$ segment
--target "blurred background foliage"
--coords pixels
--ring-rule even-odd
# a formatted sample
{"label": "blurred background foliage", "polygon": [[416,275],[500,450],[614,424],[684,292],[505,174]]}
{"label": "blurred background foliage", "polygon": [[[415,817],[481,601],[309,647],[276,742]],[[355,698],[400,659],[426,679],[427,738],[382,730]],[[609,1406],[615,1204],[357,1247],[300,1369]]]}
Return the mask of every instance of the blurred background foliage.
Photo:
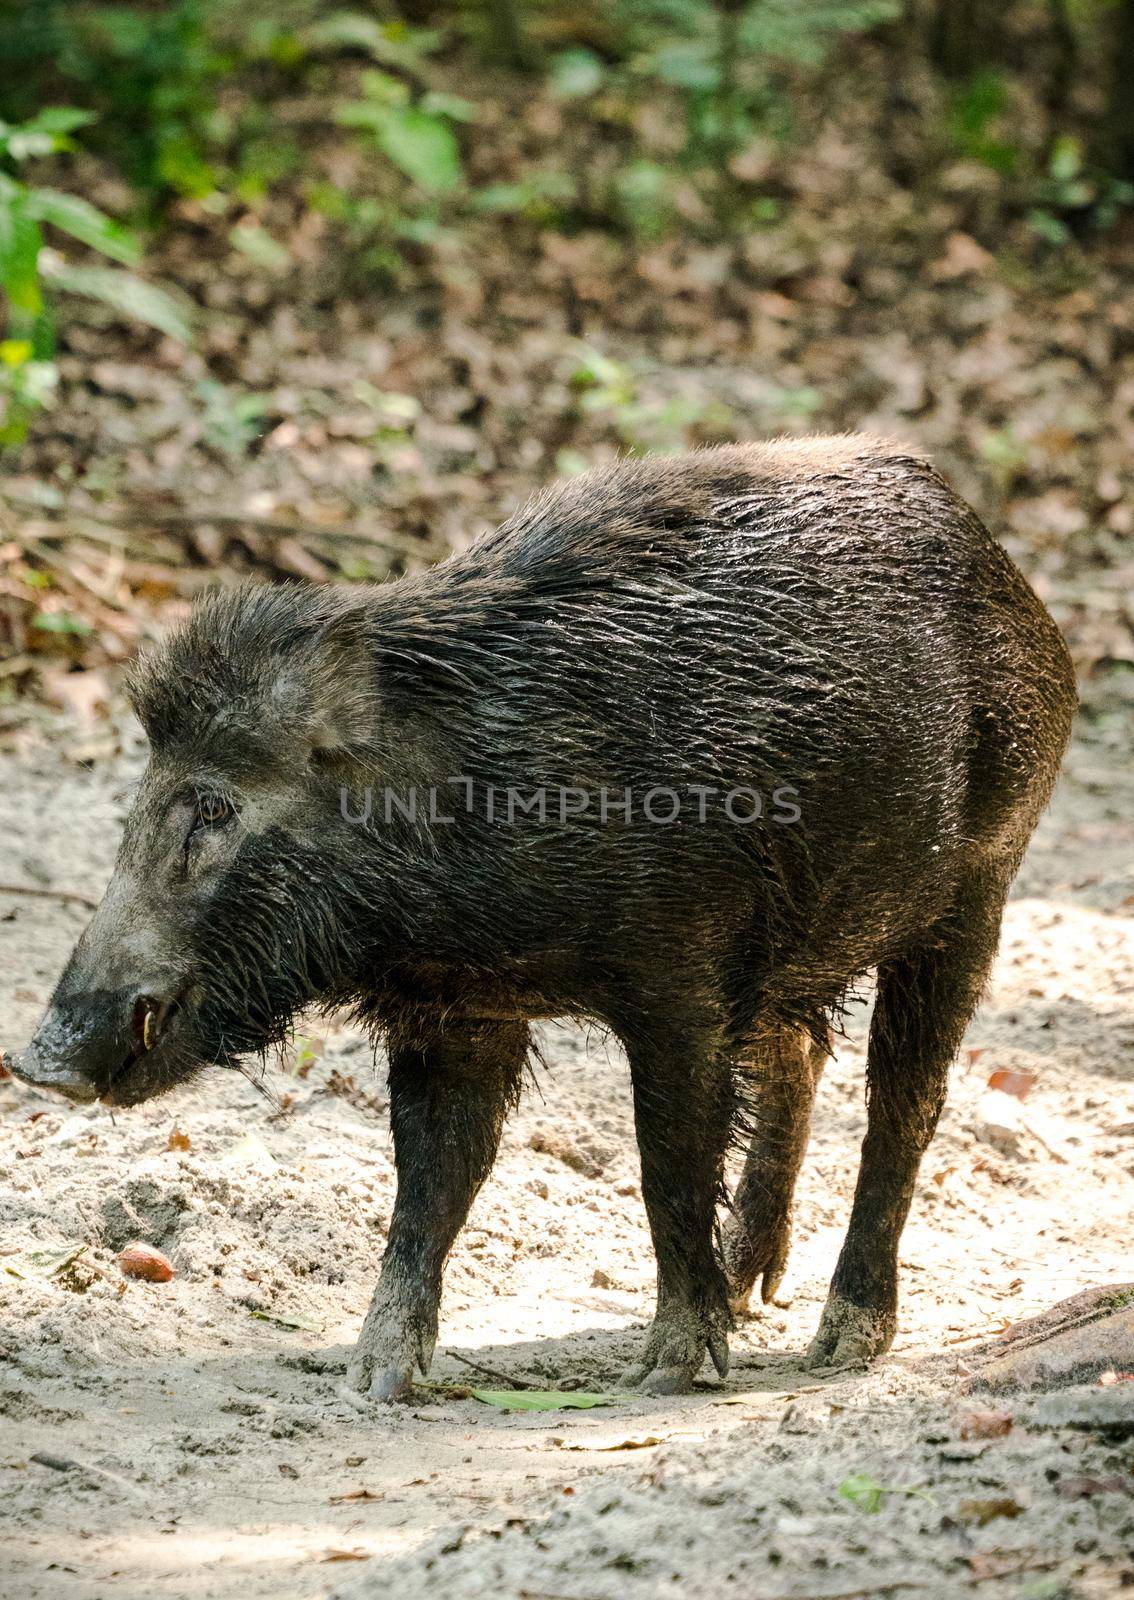
{"label": "blurred background foliage", "polygon": [[[116,660],[215,569],[307,578],[382,576],[465,542],[538,482],[622,450],[671,449],[770,432],[867,425],[897,428],[938,453],[964,490],[1057,574],[1114,563],[1130,527],[1128,463],[1134,438],[1130,259],[1134,242],[1134,0],[404,0],[351,6],[316,0],[0,0],[0,445],[7,468],[3,620],[10,692],[65,646],[70,668]],[[1111,601],[1097,653],[1117,649]]]}

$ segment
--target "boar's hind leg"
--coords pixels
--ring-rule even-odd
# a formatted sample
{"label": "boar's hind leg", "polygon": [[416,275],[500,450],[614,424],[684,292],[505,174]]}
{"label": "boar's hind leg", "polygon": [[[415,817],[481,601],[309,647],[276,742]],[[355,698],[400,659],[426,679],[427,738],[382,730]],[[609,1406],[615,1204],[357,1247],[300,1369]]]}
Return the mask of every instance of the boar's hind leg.
{"label": "boar's hind leg", "polygon": [[529,1041],[526,1023],[450,1021],[430,1034],[391,1039],[389,1080],[398,1192],[379,1281],[348,1371],[348,1385],[376,1400],[404,1397],[410,1390],[414,1365],[425,1375],[435,1346],[443,1264],[472,1202],[494,1161],[506,1112],[517,1096]]}
{"label": "boar's hind leg", "polygon": [[723,1179],[723,1164],[734,1106],[733,1086],[727,1058],[715,1036],[705,1039],[675,1031],[663,1041],[628,1038],[637,1136],[640,1150],[643,1194],[658,1266],[657,1308],[642,1361],[624,1375],[622,1382],[658,1395],[688,1389],[708,1350],[722,1377],[728,1369],[727,1333],[731,1324],[725,1279],[714,1250],[715,1209]]}
{"label": "boar's hind leg", "polygon": [[809,1136],[812,1104],[828,1051],[827,1041],[817,1042],[803,1029],[776,1024],[760,1030],[743,1071],[752,1101],[753,1133],[743,1172],[723,1232],[724,1257],[733,1312],[744,1313],[757,1280],[761,1279],[761,1299],[770,1302],[783,1276],[790,1244],[792,1195]]}
{"label": "boar's hind leg", "polygon": [[850,1222],[818,1331],[805,1357],[809,1366],[853,1364],[881,1354],[890,1346],[896,1330],[899,1240],[909,1211],[920,1161],[933,1136],[946,1093],[948,1072],[980,993],[995,951],[1005,889],[992,875],[975,890],[958,898],[953,912],[930,930],[920,950],[880,966],[868,1048],[868,1121]]}

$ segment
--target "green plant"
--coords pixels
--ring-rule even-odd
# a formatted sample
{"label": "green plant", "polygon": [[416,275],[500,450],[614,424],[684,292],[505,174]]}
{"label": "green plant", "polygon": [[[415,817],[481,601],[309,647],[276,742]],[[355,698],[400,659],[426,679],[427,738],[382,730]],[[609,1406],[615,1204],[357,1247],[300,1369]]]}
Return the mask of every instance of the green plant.
{"label": "green plant", "polygon": [[84,4],[68,9],[57,67],[100,114],[99,143],[115,159],[136,189],[157,200],[169,193],[201,197],[213,191],[217,177],[211,151],[224,129],[216,107],[217,83],[230,62],[216,47],[210,26],[216,6],[209,0],[177,0],[161,6]]}
{"label": "green plant", "polygon": [[659,82],[679,92],[684,104],[687,156],[694,160],[710,159],[721,167],[767,118],[774,95],[774,73],[785,66],[820,66],[841,35],[866,30],[901,14],[900,0],[714,0],[620,0],[618,12],[627,35],[630,75],[646,87]]}
{"label": "green plant", "polygon": [[1019,147],[1000,135],[999,129],[1006,125],[1007,89],[1003,76],[990,68],[975,73],[952,96],[948,117],[950,135],[961,153],[1001,174],[1013,174],[1021,161]]}
{"label": "green plant", "polygon": [[362,74],[363,99],[339,105],[335,119],[342,125],[364,131],[385,157],[425,195],[442,195],[451,192],[461,181],[460,151],[452,122],[471,119],[473,106],[457,98],[428,92],[414,101],[408,84],[388,73],[374,68]]}
{"label": "green plant", "polygon": [[[18,174],[25,161],[75,148],[71,135],[92,120],[90,114],[73,108],[51,107],[19,126],[0,122],[0,284],[7,304],[0,355],[0,446],[23,441],[32,415],[51,404],[55,387],[56,296],[75,293],[182,340],[189,338],[187,323],[175,302],[161,290],[123,269],[138,264],[141,250],[131,233],[83,199],[51,187],[30,184]],[[73,263],[48,242],[58,233],[121,265],[117,268]]]}
{"label": "green plant", "polygon": [[1034,191],[1035,204],[1027,216],[1034,231],[1049,243],[1059,245],[1067,243],[1073,235],[1073,225],[1102,231],[1112,226],[1121,210],[1134,205],[1134,185],[1089,165],[1080,140],[1065,133],[1054,140],[1048,160],[1047,169]]}
{"label": "green plant", "polygon": [[459,97],[422,89],[417,72],[410,72],[414,85],[378,67],[362,72],[360,98],[338,104],[334,117],[344,127],[355,130],[385,158],[373,177],[377,192],[355,194],[328,184],[313,185],[307,195],[312,206],[341,225],[351,250],[353,274],[365,279],[396,283],[404,268],[402,245],[434,243],[441,234],[440,205],[462,183],[462,165],[454,124],[472,119],[475,107]]}
{"label": "green plant", "polygon": [[544,226],[562,227],[578,198],[578,187],[575,179],[563,172],[547,170],[528,173],[514,182],[494,184],[475,191],[469,198],[470,210],[486,214],[520,216]]}
{"label": "green plant", "polygon": [[310,186],[306,196],[310,206],[336,224],[341,231],[345,245],[341,265],[345,281],[350,284],[381,284],[387,287],[398,282],[406,266],[401,246],[407,243],[428,244],[438,236],[438,223],[428,213],[408,212],[398,199],[370,195],[357,195],[331,184],[321,183]]}
{"label": "green plant", "polygon": [[888,1486],[879,1483],[867,1474],[855,1473],[839,1484],[838,1494],[865,1513],[871,1515],[880,1512],[887,1496],[898,1495],[923,1499],[931,1505],[935,1504],[934,1497],[927,1491],[918,1487]]}
{"label": "green plant", "polygon": [[[675,453],[707,438],[732,437],[733,418],[727,406],[715,397],[689,394],[644,397],[639,394],[639,376],[625,364],[583,343],[578,347],[576,364],[570,379],[579,396],[579,408],[585,413],[599,416],[610,423],[623,445],[633,453]],[[569,459],[563,465],[570,472]]]}
{"label": "green plant", "polygon": [[211,379],[203,379],[198,385],[198,394],[202,404],[202,428],[206,442],[220,453],[234,459],[245,454],[262,433],[265,417],[271,406],[266,396],[252,392],[236,390]]}

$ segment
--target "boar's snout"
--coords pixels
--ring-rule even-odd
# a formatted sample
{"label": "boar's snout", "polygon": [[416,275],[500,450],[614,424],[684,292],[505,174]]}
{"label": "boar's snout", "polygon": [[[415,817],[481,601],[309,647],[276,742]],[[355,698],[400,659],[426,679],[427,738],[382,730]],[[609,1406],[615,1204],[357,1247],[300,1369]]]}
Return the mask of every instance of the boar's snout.
{"label": "boar's snout", "polygon": [[43,1054],[39,1045],[34,1041],[8,1061],[14,1077],[36,1086],[55,1090],[77,1103],[84,1103],[95,1099],[98,1092],[96,1084],[68,1063]]}
{"label": "boar's snout", "polygon": [[75,1103],[86,1103],[100,1097],[114,1103],[116,1083],[129,1074],[132,1067],[164,1041],[179,1008],[176,1002],[130,988],[118,991],[101,990],[54,999],[29,1046],[10,1061],[13,1074],[23,1081],[60,1092]]}

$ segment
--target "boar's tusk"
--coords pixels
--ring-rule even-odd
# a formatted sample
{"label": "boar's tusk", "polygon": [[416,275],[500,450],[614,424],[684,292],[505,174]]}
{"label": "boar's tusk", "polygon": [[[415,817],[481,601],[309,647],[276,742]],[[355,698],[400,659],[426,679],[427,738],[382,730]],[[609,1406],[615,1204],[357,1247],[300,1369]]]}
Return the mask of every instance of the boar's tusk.
{"label": "boar's tusk", "polygon": [[154,1014],[151,1010],[146,1010],[143,1025],[143,1044],[146,1051],[152,1050],[153,1045],[154,1025],[156,1020]]}

